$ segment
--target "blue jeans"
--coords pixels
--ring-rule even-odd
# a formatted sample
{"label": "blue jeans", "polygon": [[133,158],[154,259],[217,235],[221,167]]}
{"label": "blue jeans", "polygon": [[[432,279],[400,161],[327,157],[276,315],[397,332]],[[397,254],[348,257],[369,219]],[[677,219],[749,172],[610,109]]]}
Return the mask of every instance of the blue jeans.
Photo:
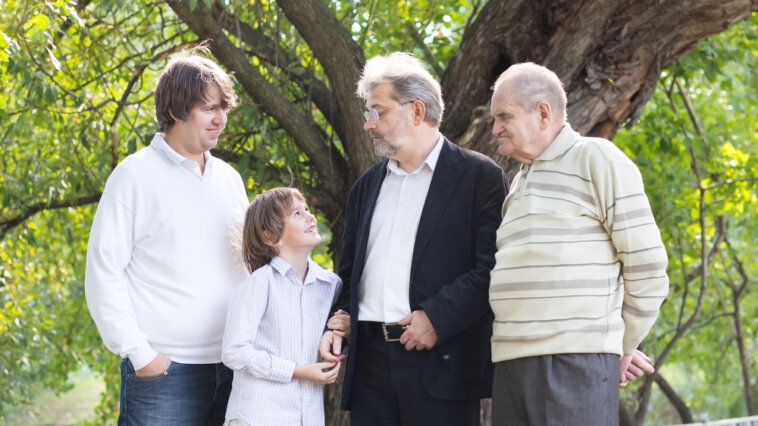
{"label": "blue jeans", "polygon": [[223,425],[226,408],[231,389],[233,372],[221,363],[215,364],[181,364],[172,361],[167,371],[157,376],[145,377],[137,377],[130,361],[126,358],[121,361],[121,380],[119,426],[134,425],[157,426],[180,425],[197,426],[204,425]]}

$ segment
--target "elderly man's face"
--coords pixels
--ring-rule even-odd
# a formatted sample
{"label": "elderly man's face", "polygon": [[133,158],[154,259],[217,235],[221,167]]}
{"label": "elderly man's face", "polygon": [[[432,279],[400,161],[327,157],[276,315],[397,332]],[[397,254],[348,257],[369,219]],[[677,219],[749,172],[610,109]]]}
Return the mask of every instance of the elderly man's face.
{"label": "elderly man's face", "polygon": [[492,132],[498,143],[498,152],[503,155],[508,155],[525,164],[531,164],[536,157],[535,150],[540,144],[540,116],[538,110],[528,111],[519,104],[508,84],[504,83],[499,86],[493,95],[491,105],[491,111],[494,121]]}
{"label": "elderly man's face", "polygon": [[[391,97],[392,85],[388,83],[382,83],[373,88],[366,100],[366,111],[368,111],[368,118],[363,128],[368,131],[373,141],[376,154],[382,156],[393,158],[408,142],[410,131],[410,122],[407,109]],[[377,111],[375,116],[372,110]]]}

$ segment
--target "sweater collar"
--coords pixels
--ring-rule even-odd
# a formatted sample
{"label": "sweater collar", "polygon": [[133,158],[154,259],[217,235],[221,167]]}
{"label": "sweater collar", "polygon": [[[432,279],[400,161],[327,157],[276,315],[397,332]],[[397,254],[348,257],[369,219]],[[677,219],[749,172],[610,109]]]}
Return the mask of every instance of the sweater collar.
{"label": "sweater collar", "polygon": [[579,135],[573,130],[568,122],[566,122],[561,130],[542,154],[534,160],[537,161],[551,161],[561,156],[569,150],[575,143]]}
{"label": "sweater collar", "polygon": [[[189,162],[196,165],[197,163],[183,156],[170,147],[163,137],[164,133],[156,133],[150,144],[151,147],[164,154],[168,160],[177,165],[186,164]],[[206,167],[213,167],[211,159],[213,158],[209,150],[203,153]]]}

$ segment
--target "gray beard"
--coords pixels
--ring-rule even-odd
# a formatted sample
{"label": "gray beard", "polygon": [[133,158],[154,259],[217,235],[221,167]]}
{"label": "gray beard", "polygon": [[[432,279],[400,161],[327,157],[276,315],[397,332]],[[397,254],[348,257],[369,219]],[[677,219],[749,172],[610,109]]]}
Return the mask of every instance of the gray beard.
{"label": "gray beard", "polygon": [[383,157],[391,158],[398,153],[399,149],[394,145],[392,145],[386,142],[381,143],[383,144],[374,144],[374,151],[376,155]]}

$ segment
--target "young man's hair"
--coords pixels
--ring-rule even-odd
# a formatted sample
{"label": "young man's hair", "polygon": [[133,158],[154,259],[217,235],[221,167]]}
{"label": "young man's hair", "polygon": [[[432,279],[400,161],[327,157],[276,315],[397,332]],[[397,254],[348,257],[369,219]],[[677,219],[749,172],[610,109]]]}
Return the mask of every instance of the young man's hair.
{"label": "young man's hair", "polygon": [[388,83],[392,84],[391,97],[402,105],[416,101],[421,101],[425,106],[426,112],[424,120],[435,126],[439,126],[442,120],[444,108],[440,85],[427,70],[422,62],[411,54],[404,52],[396,52],[386,56],[376,56],[366,62],[360,79],[357,84],[356,94],[362,99],[367,99],[373,89],[379,84]]}
{"label": "young man's hair", "polygon": [[251,273],[257,269],[269,263],[273,257],[279,254],[279,250],[274,245],[282,238],[286,219],[292,211],[295,199],[305,203],[305,199],[301,192],[294,188],[281,187],[269,190],[256,196],[247,209],[244,223],[242,241],[242,255],[245,266]]}
{"label": "young man's hair", "polygon": [[175,119],[186,120],[190,117],[190,110],[198,104],[207,100],[208,91],[210,87],[215,86],[220,94],[223,108],[228,112],[238,105],[238,99],[235,93],[229,75],[214,62],[199,54],[208,54],[209,50],[205,45],[201,44],[172,59],[163,70],[159,78],[155,93],[155,107],[156,117],[161,133],[168,130],[175,124]]}

